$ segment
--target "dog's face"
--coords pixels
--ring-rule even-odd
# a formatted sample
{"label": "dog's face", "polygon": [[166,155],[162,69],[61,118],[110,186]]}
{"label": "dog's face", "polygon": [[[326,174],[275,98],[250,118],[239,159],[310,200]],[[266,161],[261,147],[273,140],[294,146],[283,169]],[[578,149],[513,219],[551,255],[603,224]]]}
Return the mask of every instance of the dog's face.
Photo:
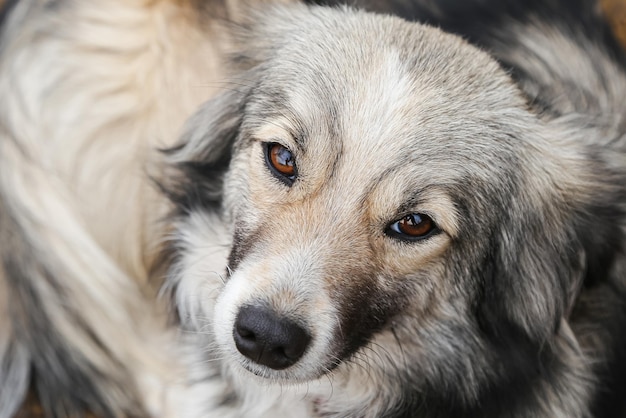
{"label": "dog's face", "polygon": [[[290,21],[279,13],[286,35],[265,51],[245,77],[246,89],[230,93],[207,107],[193,122],[188,142],[177,157],[196,172],[215,172],[208,168],[228,164],[223,187],[223,218],[231,233],[227,279],[215,281],[209,273],[217,268],[201,257],[211,238],[199,220],[211,205],[190,202],[181,229],[183,254],[175,273],[186,299],[196,287],[195,315],[209,321],[221,358],[234,367],[276,381],[308,381],[363,360],[385,374],[409,373],[415,385],[426,382],[443,386],[457,378],[471,397],[479,381],[488,378],[504,350],[514,357],[550,340],[569,302],[570,285],[578,279],[579,253],[564,225],[569,221],[559,205],[570,187],[541,135],[541,124],[529,112],[511,81],[491,58],[458,39],[435,30],[393,19],[345,11],[296,11]],[[199,202],[203,189],[188,185]]]}

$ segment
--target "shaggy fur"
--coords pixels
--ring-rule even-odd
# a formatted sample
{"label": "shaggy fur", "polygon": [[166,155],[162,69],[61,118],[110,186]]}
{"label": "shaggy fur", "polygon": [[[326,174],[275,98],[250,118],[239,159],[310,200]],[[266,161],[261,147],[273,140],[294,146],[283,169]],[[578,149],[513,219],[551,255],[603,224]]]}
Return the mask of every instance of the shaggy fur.
{"label": "shaggy fur", "polygon": [[164,236],[162,220],[169,211],[167,203],[148,176],[161,158],[158,148],[174,145],[184,120],[219,88],[213,81],[220,76],[221,42],[211,19],[228,15],[227,5],[205,2],[211,14],[189,1],[101,0],[93,1],[62,1],[22,0],[13,4],[3,23],[0,70],[0,237],[2,244],[0,352],[0,417],[11,416],[22,400],[27,384],[32,381],[48,413],[65,417],[89,409],[101,416],[142,416],[149,410],[165,415],[162,388],[181,380],[183,365],[161,308],[153,302],[155,292],[148,283],[149,271]]}
{"label": "shaggy fur", "polygon": [[[99,0],[82,2],[23,0],[14,5],[3,27],[0,68],[0,230],[2,264],[0,284],[0,416],[12,416],[31,380],[50,415],[63,416],[90,410],[105,416],[312,417],[566,417],[613,416],[623,410],[625,293],[626,173],[626,80],[622,58],[592,13],[557,15],[539,4],[488,9],[474,5],[473,24],[464,26],[451,2],[380,3],[380,9],[434,22],[490,51],[491,55],[440,29],[359,11],[297,5],[264,7],[242,19],[234,5],[190,1]],[[149,279],[164,268],[168,275],[162,291],[171,294],[184,334],[169,329]],[[398,231],[398,221],[417,215],[434,220],[431,232],[415,240]],[[275,169],[271,152],[277,145],[295,164],[293,175],[285,176]],[[227,87],[191,118],[177,146],[177,131],[201,101],[216,94],[218,86]],[[232,82],[216,85],[226,64],[219,59],[229,52]],[[218,29],[216,18],[238,20],[226,31]],[[167,233],[171,237],[164,254],[161,247]]]}

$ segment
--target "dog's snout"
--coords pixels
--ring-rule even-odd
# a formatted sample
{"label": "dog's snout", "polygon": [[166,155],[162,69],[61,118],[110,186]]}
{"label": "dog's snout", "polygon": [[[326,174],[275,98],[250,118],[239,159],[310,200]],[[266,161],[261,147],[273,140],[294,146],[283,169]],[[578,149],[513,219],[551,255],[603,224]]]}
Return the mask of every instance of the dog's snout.
{"label": "dog's snout", "polygon": [[303,355],[311,339],[306,330],[299,325],[285,318],[281,318],[266,308],[251,306],[245,306],[240,309],[235,322],[233,334],[237,349],[245,356],[259,364],[278,370],[284,369],[296,363]]}

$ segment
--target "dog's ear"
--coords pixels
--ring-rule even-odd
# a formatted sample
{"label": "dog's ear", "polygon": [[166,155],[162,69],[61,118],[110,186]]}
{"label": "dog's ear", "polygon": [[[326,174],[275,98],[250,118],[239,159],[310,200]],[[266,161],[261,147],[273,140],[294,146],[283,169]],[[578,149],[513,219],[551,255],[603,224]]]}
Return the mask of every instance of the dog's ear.
{"label": "dog's ear", "polygon": [[557,331],[561,319],[567,311],[572,299],[582,282],[584,267],[584,254],[580,243],[564,223],[556,219],[551,219],[551,214],[512,203],[508,213],[503,215],[490,237],[489,248],[481,276],[480,291],[480,326],[495,340],[503,342],[508,339],[512,341],[526,340],[542,343]]}
{"label": "dog's ear", "polygon": [[165,177],[160,183],[162,189],[174,203],[180,212],[184,213],[196,208],[216,209],[221,205],[223,177],[229,167],[233,145],[239,133],[246,100],[251,87],[240,87],[222,94],[205,103],[187,122],[180,143],[175,147],[165,150],[167,165]]}
{"label": "dog's ear", "polygon": [[555,156],[559,163],[550,162],[549,151],[544,151],[538,161],[534,179],[527,180],[501,208],[502,217],[498,219],[489,239],[489,247],[481,276],[479,314],[481,328],[498,341],[526,339],[533,347],[542,346],[557,334],[563,318],[568,318],[582,287],[593,285],[594,280],[607,280],[616,254],[619,250],[623,232],[617,227],[623,214],[620,204],[619,179],[597,158],[582,150],[577,153],[576,161],[566,161],[570,157]]}

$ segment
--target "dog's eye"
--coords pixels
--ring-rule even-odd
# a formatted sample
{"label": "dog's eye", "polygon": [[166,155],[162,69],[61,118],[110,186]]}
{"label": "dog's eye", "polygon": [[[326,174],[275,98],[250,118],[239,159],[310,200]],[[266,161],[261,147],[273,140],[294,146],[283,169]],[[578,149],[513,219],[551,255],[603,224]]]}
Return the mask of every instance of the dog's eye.
{"label": "dog's eye", "polygon": [[438,229],[434,221],[428,215],[416,213],[412,213],[403,217],[399,220],[392,223],[388,226],[386,232],[389,236],[403,240],[410,241],[417,241],[428,237],[437,231]]}
{"label": "dog's eye", "polygon": [[267,164],[273,174],[288,185],[292,184],[296,177],[296,171],[295,158],[290,150],[282,145],[277,143],[265,143],[265,155]]}

